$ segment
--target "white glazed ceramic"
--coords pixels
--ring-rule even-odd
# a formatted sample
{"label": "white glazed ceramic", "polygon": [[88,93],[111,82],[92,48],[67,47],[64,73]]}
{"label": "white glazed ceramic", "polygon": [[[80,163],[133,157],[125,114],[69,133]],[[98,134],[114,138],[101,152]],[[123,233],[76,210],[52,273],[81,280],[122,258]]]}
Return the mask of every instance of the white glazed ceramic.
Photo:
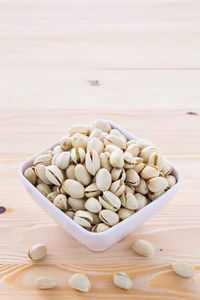
{"label": "white glazed ceramic", "polygon": [[[34,160],[38,155],[43,153],[57,145],[59,142],[58,140],[56,143],[51,145],[42,151],[38,153],[23,163],[21,165],[18,172],[21,179],[25,187],[37,204],[43,209],[67,232],[81,243],[91,250],[96,251],[103,251],[107,249],[117,242],[125,237],[143,223],[151,217],[158,211],[162,209],[172,198],[178,189],[181,182],[181,175],[179,171],[173,166],[173,173],[177,179],[177,183],[170,189],[162,195],[139,211],[134,214],[116,225],[105,231],[100,233],[95,233],[87,231],[76,223],[69,217],[60,210],[54,205],[29,182],[23,175],[25,170],[30,166],[32,166]],[[137,140],[137,138],[118,125],[114,123],[109,121],[112,127],[117,129],[123,133],[128,139],[128,140],[133,139]]]}

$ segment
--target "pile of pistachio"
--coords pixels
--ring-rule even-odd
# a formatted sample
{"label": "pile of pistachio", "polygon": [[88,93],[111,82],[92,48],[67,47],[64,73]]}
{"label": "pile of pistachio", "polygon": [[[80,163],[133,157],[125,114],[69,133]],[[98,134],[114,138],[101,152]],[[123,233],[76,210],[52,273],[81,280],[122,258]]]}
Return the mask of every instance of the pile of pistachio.
{"label": "pile of pistachio", "polygon": [[160,154],[156,146],[150,142],[144,139],[134,140],[127,140],[126,136],[116,129],[111,128],[111,126],[106,120],[97,120],[92,123],[87,125],[74,125],[69,130],[69,134],[63,137],[59,145],[39,156],[34,161],[33,166],[26,169],[24,176],[45,196],[58,208],[64,212],[82,227],[93,232],[101,232],[106,230],[135,213],[164,193],[176,183],[176,178],[171,174],[172,170],[171,166],[167,160]]}

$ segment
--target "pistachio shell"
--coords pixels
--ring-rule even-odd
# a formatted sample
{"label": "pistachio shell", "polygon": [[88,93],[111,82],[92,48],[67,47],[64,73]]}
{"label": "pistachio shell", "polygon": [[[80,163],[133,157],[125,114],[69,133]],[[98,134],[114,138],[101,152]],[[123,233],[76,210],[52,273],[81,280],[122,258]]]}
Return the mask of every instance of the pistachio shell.
{"label": "pistachio shell", "polygon": [[70,161],[70,152],[65,152],[65,151],[61,153],[60,153],[57,158],[56,160],[56,164],[58,168],[62,169],[66,169],[69,165]]}
{"label": "pistachio shell", "polygon": [[101,211],[102,207],[101,203],[95,198],[93,197],[89,198],[88,198],[85,203],[85,208],[89,211],[95,213],[99,213]]}
{"label": "pistachio shell", "polygon": [[53,201],[54,205],[60,209],[61,210],[66,210],[67,208],[67,199],[65,195],[59,194]]}
{"label": "pistachio shell", "polygon": [[168,182],[168,187],[170,188],[176,184],[176,180],[175,176],[171,175],[167,175],[166,178]]}
{"label": "pistachio shell", "polygon": [[33,167],[30,167],[26,169],[24,173],[24,175],[28,181],[30,181],[34,186],[36,183],[37,177],[34,171]]}
{"label": "pistachio shell", "polygon": [[147,163],[149,158],[151,154],[157,150],[157,148],[153,145],[146,147],[142,149],[140,153],[140,157],[142,158],[144,163]]}
{"label": "pistachio shell", "polygon": [[76,148],[82,147],[80,148],[86,149],[87,147],[87,146],[89,139],[87,136],[79,133],[77,133],[73,135],[72,138],[72,146]]}
{"label": "pistachio shell", "polygon": [[106,121],[105,120],[97,119],[93,124],[95,129],[96,128],[97,128],[103,131],[104,132],[109,133],[111,129],[111,125]]}
{"label": "pistachio shell", "polygon": [[135,197],[137,200],[138,206],[137,210],[139,210],[143,208],[143,207],[147,205],[147,198],[143,195],[139,193],[135,193]]}
{"label": "pistachio shell", "polygon": [[91,133],[89,137],[90,138],[95,137],[102,141],[103,141],[107,134],[108,133],[103,132],[101,129],[97,128],[95,128]]}
{"label": "pistachio shell", "polygon": [[104,191],[108,190],[110,187],[112,180],[111,175],[108,171],[107,169],[103,168],[99,170],[96,175],[96,184],[99,190]]}
{"label": "pistachio shell", "polygon": [[69,279],[69,285],[73,288],[82,292],[89,292],[91,288],[91,284],[87,276],[83,274],[77,273],[73,274]]}
{"label": "pistachio shell", "polygon": [[121,182],[125,181],[126,177],[126,174],[124,169],[114,168],[113,168],[111,172],[112,181],[115,181],[120,180]]}
{"label": "pistachio shell", "polygon": [[161,191],[167,188],[168,187],[168,183],[167,179],[166,179],[162,177],[155,177],[153,178],[149,180],[148,179],[147,185],[150,191],[156,193]]}
{"label": "pistachio shell", "polygon": [[57,285],[57,283],[54,278],[51,277],[41,276],[37,278],[36,278],[35,282],[36,286],[40,289],[51,289],[56,287]]}
{"label": "pistachio shell", "polygon": [[36,164],[35,171],[36,174],[42,181],[43,182],[47,184],[51,184],[51,181],[49,181],[46,175],[46,167],[44,165],[40,164],[38,164],[37,166]]}
{"label": "pistachio shell", "polygon": [[77,124],[72,126],[71,126],[69,130],[69,133],[72,135],[76,133],[79,133],[87,135],[88,131],[88,127],[87,125]]}
{"label": "pistachio shell", "polygon": [[113,167],[118,168],[123,168],[124,164],[124,160],[123,156],[119,151],[115,150],[111,153],[110,158],[110,163]]}
{"label": "pistachio shell", "polygon": [[121,202],[122,206],[123,206],[128,209],[132,210],[136,210],[138,207],[138,203],[136,197],[131,193],[127,192],[123,192],[123,193],[120,198],[121,200]]}
{"label": "pistachio shell", "polygon": [[157,168],[156,167],[152,165],[150,167],[149,165],[145,167],[140,174],[141,177],[146,180],[151,179],[151,178],[159,176],[159,172]]}
{"label": "pistachio shell", "polygon": [[126,178],[125,183],[130,186],[135,186],[139,185],[140,181],[140,178],[136,171],[133,169],[128,169],[126,172]]}
{"label": "pistachio shell", "polygon": [[91,214],[88,212],[82,210],[78,210],[75,214],[74,219],[75,222],[81,226],[86,228],[90,228],[92,223],[93,223],[93,219]]}
{"label": "pistachio shell", "polygon": [[144,179],[142,178],[140,178],[140,181],[139,186],[138,184],[135,188],[135,191],[139,193],[144,195],[148,194],[148,190],[149,191],[146,183]]}
{"label": "pistachio shell", "polygon": [[74,198],[83,198],[84,196],[84,186],[79,182],[75,180],[71,179],[68,179],[63,182],[62,186],[65,192],[69,195]]}
{"label": "pistachio shell", "polygon": [[61,185],[64,179],[63,175],[61,171],[57,166],[51,165],[52,166],[47,166],[45,172],[45,174],[48,180],[52,183],[56,185]]}
{"label": "pistachio shell", "polygon": [[118,197],[123,193],[125,189],[125,185],[123,181],[122,183],[121,180],[116,180],[118,181],[115,181],[111,184],[110,189],[110,191],[116,195]]}
{"label": "pistachio shell", "polygon": [[112,144],[107,144],[105,147],[104,152],[107,152],[111,153],[116,150],[122,154],[123,154],[123,150],[116,146]]}
{"label": "pistachio shell", "polygon": [[106,136],[104,140],[104,143],[107,144],[112,144],[118,147],[123,150],[127,149],[126,148],[126,140],[122,137],[111,134],[110,134]]}
{"label": "pistachio shell", "polygon": [[110,210],[115,211],[119,210],[120,206],[121,206],[121,202],[119,198],[116,195],[109,191],[105,191],[102,196],[99,196],[99,202],[101,203],[103,207]]}
{"label": "pistachio shell", "polygon": [[96,173],[100,168],[100,162],[98,154],[95,150],[93,150],[86,153],[85,165],[87,170],[90,174],[94,176]]}
{"label": "pistachio shell", "polygon": [[115,285],[123,289],[128,290],[132,288],[132,282],[128,276],[125,272],[116,272],[113,276],[113,281]]}
{"label": "pistachio shell", "polygon": [[148,164],[156,166],[159,171],[163,169],[164,165],[164,160],[162,156],[157,152],[156,151],[154,152],[150,155],[148,160]]}
{"label": "pistachio shell", "polygon": [[136,142],[137,146],[138,144],[139,150],[145,149],[143,148],[154,145],[152,144],[153,143],[145,139],[138,139]]}
{"label": "pistachio shell", "polygon": [[101,232],[102,232],[110,228],[109,226],[104,223],[98,223],[100,224],[96,224],[96,225],[92,227],[92,232],[98,232],[96,233]]}
{"label": "pistachio shell", "polygon": [[127,218],[133,214],[134,214],[134,211],[132,210],[130,210],[126,208],[123,207],[119,209],[118,214],[121,220],[123,220]]}
{"label": "pistachio shell", "polygon": [[183,262],[176,262],[172,264],[172,268],[176,274],[177,274],[182,277],[190,277],[192,276],[194,272],[194,268],[191,264]]}
{"label": "pistachio shell", "polygon": [[89,152],[93,150],[95,150],[99,155],[102,151],[103,153],[104,147],[104,145],[101,140],[95,137],[94,137],[90,138],[90,139],[87,146],[87,151]]}
{"label": "pistachio shell", "polygon": [[113,226],[119,222],[119,215],[116,213],[110,210],[105,209],[103,210],[99,213],[99,215],[100,219],[106,224],[110,226]]}
{"label": "pistachio shell", "polygon": [[76,164],[83,163],[85,159],[85,151],[84,149],[79,147],[80,148],[73,148],[71,152],[71,157],[72,161]]}
{"label": "pistachio shell", "polygon": [[161,171],[162,171],[162,173],[166,176],[170,174],[172,172],[172,168],[168,161],[165,159],[164,158],[164,163],[163,161],[164,165]]}
{"label": "pistachio shell", "polygon": [[67,179],[72,179],[76,180],[77,179],[75,173],[75,165],[69,165],[69,166],[66,170],[66,175]]}
{"label": "pistachio shell", "polygon": [[73,209],[78,210],[84,210],[85,208],[85,201],[84,199],[69,197],[68,199],[68,203]]}
{"label": "pistachio shell", "polygon": [[59,153],[61,153],[63,150],[60,145],[58,145],[54,147],[53,152],[54,154]]}
{"label": "pistachio shell", "polygon": [[127,149],[126,151],[131,153],[133,157],[137,157],[139,153],[140,149],[139,151],[139,147],[135,142],[134,144],[130,144]]}
{"label": "pistachio shell", "polygon": [[88,186],[91,182],[91,177],[84,165],[80,164],[78,164],[77,166],[76,164],[75,171],[75,175],[77,180],[85,186]]}
{"label": "pistachio shell", "polygon": [[[110,164],[109,159],[110,155],[108,158],[108,155],[105,153],[100,153],[99,157],[100,159],[100,164],[101,168],[105,168],[106,169],[110,172],[112,168]],[[107,153],[109,153],[108,151]]]}
{"label": "pistachio shell", "polygon": [[101,192],[97,187],[96,183],[94,181],[93,183],[86,187],[85,190],[85,195],[87,198],[94,197],[95,197],[101,194]]}
{"label": "pistachio shell", "polygon": [[129,169],[133,168],[136,164],[137,161],[136,160],[130,152],[125,152],[123,156],[124,160],[124,167],[125,169]]}
{"label": "pistachio shell", "polygon": [[47,199],[52,202],[53,202],[53,201],[56,197],[56,196],[60,195],[56,192],[58,191],[54,191],[52,192],[47,195]]}
{"label": "pistachio shell", "polygon": [[35,166],[39,164],[41,164],[47,166],[51,164],[52,156],[49,154],[42,154],[35,158],[33,165]]}
{"label": "pistachio shell", "polygon": [[137,239],[133,242],[132,247],[133,251],[142,256],[148,257],[153,255],[155,251],[155,250],[152,244],[144,240],[140,239]]}
{"label": "pistachio shell", "polygon": [[63,151],[65,151],[69,150],[72,146],[72,141],[71,137],[67,136],[65,136],[65,138],[64,136],[60,142],[60,145]]}
{"label": "pistachio shell", "polygon": [[31,247],[28,251],[28,256],[31,260],[36,261],[41,259],[45,257],[47,253],[47,249],[46,245],[41,243],[42,244],[36,244]]}
{"label": "pistachio shell", "polygon": [[36,186],[36,187],[46,198],[48,194],[51,193],[51,189],[50,188],[47,184],[43,183],[41,183]]}

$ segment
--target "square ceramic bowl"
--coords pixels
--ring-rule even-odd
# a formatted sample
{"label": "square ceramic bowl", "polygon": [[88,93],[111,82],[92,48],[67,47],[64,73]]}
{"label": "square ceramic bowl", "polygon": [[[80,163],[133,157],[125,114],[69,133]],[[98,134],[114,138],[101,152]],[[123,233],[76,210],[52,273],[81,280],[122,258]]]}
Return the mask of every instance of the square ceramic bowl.
{"label": "square ceramic bowl", "polygon": [[[57,223],[67,232],[73,237],[89,249],[95,251],[103,251],[107,249],[117,242],[125,237],[143,223],[151,217],[158,211],[162,209],[172,198],[178,189],[181,182],[181,175],[179,171],[172,165],[173,172],[171,173],[177,178],[177,183],[170,189],[146,206],[137,212],[121,222],[105,231],[100,233],[95,233],[88,231],[73,221],[70,217],[65,214],[54,205],[27,180],[23,175],[25,170],[30,166],[32,166],[34,160],[38,155],[43,153],[59,144],[59,140],[57,142],[51,145],[42,151],[38,153],[21,164],[18,172],[21,179],[25,187],[37,204],[49,214],[54,220]],[[137,140],[137,138],[118,125],[114,123],[109,121],[112,127],[119,130],[126,136],[128,140],[132,139]]]}

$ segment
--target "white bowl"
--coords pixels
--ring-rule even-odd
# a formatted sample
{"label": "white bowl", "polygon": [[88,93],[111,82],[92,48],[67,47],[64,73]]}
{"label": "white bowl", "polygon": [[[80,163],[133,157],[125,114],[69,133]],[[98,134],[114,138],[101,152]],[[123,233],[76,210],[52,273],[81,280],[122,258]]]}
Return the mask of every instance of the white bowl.
{"label": "white bowl", "polygon": [[[37,204],[43,209],[67,232],[73,237],[89,249],[95,251],[103,251],[107,249],[117,242],[122,239],[151,217],[158,211],[164,207],[172,198],[176,192],[181,182],[181,175],[179,171],[172,165],[173,173],[177,180],[177,183],[171,188],[163,194],[143,208],[137,212],[121,222],[105,231],[100,233],[96,233],[90,232],[86,230],[82,227],[76,223],[69,217],[60,210],[54,205],[27,180],[23,175],[25,170],[30,166],[32,166],[34,160],[38,155],[43,153],[57,145],[59,142],[58,140],[56,143],[51,145],[42,151],[38,153],[29,159],[22,163],[18,171],[20,177],[25,187]],[[117,129],[123,133],[128,139],[128,140],[132,139],[137,140],[137,138],[118,125],[114,123],[109,121],[112,127]]]}

